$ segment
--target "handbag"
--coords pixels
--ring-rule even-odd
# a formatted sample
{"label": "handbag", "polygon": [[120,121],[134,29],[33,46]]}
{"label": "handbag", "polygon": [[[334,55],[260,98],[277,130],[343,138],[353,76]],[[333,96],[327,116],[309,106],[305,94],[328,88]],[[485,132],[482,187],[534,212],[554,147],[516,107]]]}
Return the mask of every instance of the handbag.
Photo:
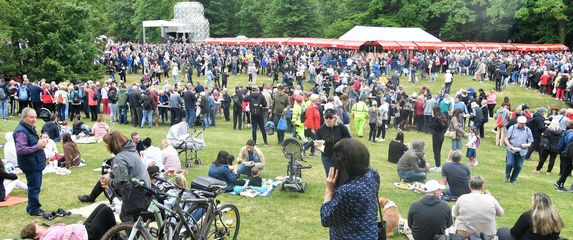
{"label": "handbag", "polygon": [[283,131],[287,130],[287,122],[285,118],[283,117],[281,117],[278,122],[277,125],[277,130]]}

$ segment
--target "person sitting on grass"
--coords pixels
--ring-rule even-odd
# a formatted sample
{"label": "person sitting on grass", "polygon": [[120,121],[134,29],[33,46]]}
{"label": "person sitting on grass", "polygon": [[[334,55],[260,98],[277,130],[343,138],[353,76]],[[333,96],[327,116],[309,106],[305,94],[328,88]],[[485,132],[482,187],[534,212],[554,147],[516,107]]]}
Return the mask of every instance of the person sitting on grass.
{"label": "person sitting on grass", "polygon": [[52,140],[47,132],[44,132],[40,138],[44,139],[47,143],[44,149],[43,148],[46,158],[46,160],[49,161],[50,165],[55,161],[55,166],[57,166],[57,160],[62,156],[58,154],[58,150],[55,142]]}
{"label": "person sitting on grass", "polygon": [[28,189],[27,185],[21,181],[16,178],[18,178],[16,174],[10,173],[7,172],[4,165],[2,161],[0,161],[0,184],[0,197],[0,202],[6,201],[5,200],[5,198],[11,193],[14,188],[18,188],[27,191]]}
{"label": "person sitting on grass", "polygon": [[81,162],[81,155],[78,148],[77,147],[76,143],[72,141],[72,137],[69,133],[65,133],[62,137],[62,139],[64,154],[63,158],[64,160],[64,167],[68,169],[75,166],[79,166]]}
{"label": "person sitting on grass", "polygon": [[50,138],[51,139],[56,142],[61,140],[59,128],[56,122],[56,116],[57,115],[53,114],[50,117],[50,121],[45,123],[42,128],[42,133],[48,133],[48,134]]}
{"label": "person sitting on grass", "polygon": [[470,175],[470,170],[468,166],[460,163],[462,156],[461,152],[457,150],[453,151],[450,151],[449,156],[450,162],[445,163],[442,167],[441,171],[442,177],[441,184],[447,184],[448,187],[444,196],[443,199],[447,201],[454,201],[458,198],[463,195],[471,192],[469,185]]}
{"label": "person sitting on grass", "polygon": [[388,151],[388,161],[392,163],[398,163],[399,160],[408,149],[408,148],[404,143],[404,133],[401,131],[399,131],[396,136],[396,138],[392,140],[389,144]]}
{"label": "person sitting on grass", "polygon": [[254,141],[249,139],[246,143],[240,150],[238,157],[237,156],[237,161],[239,165],[237,172],[239,175],[242,174],[249,176],[251,175],[251,168],[256,166],[259,171],[265,167],[265,158],[262,151],[257,147],[255,145]]}
{"label": "person sitting on grass", "polygon": [[83,133],[88,136],[92,135],[91,134],[91,131],[87,124],[86,124],[80,119],[82,118],[78,116],[78,118],[73,121],[73,126],[72,133],[75,135],[80,135],[78,134]]}
{"label": "person sitting on grass", "polygon": [[411,204],[407,217],[408,225],[412,231],[413,238],[417,240],[433,240],[435,235],[440,235],[444,234],[446,229],[452,224],[452,217],[451,210],[448,204],[440,198],[445,187],[446,186],[440,184],[435,180],[430,180],[425,183],[424,192],[424,197],[420,200]]}
{"label": "person sitting on grass", "polygon": [[398,175],[403,181],[407,183],[412,182],[422,182],[426,180],[427,173],[429,169],[426,162],[425,157],[424,146],[424,142],[420,140],[415,140],[412,145],[412,148],[405,152],[403,156],[399,160],[397,165],[397,169]]}
{"label": "person sitting on grass", "polygon": [[115,217],[112,209],[104,204],[100,204],[89,216],[83,223],[71,224],[67,225],[63,224],[56,224],[48,228],[38,223],[33,223],[29,224],[22,230],[20,235],[21,239],[44,239],[48,240],[81,239],[98,240],[111,228],[116,225]]}
{"label": "person sitting on grass", "polygon": [[158,170],[163,172],[164,168],[162,157],[162,153],[160,148],[152,145],[152,140],[148,137],[141,141],[146,149],[140,152],[140,154],[143,162],[145,166],[149,167],[150,166],[156,166],[160,169]]}
{"label": "person sitting on grass", "polygon": [[162,165],[163,163],[165,169],[169,174],[173,174],[181,170],[181,163],[177,150],[170,144],[169,140],[163,138],[162,143],[163,147],[162,154]]}
{"label": "person sitting on grass", "polygon": [[211,165],[208,172],[208,176],[228,183],[225,189],[226,192],[231,192],[236,184],[237,178],[236,171],[231,170],[230,166],[232,165],[232,161],[235,160],[233,156],[229,155],[229,153],[225,151],[220,151],[217,156],[216,160]]}
{"label": "person sitting on grass", "polygon": [[110,132],[110,129],[105,120],[103,116],[100,116],[95,124],[94,124],[92,130],[91,128],[91,132],[94,136],[96,140],[99,139],[103,138],[106,134]]}

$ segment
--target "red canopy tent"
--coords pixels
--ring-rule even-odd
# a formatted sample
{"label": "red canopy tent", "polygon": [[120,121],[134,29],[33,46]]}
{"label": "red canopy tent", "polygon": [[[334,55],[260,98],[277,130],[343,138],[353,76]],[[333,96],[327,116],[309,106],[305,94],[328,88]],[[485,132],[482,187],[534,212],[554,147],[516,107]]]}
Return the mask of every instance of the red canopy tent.
{"label": "red canopy tent", "polygon": [[478,49],[478,45],[476,43],[472,42],[460,42],[463,46],[464,44],[465,49],[475,50]]}
{"label": "red canopy tent", "polygon": [[562,44],[549,44],[551,45],[559,51],[568,51],[569,49],[568,47]]}
{"label": "red canopy tent", "polygon": [[290,40],[292,38],[264,38],[263,42],[264,44],[275,45],[280,45],[284,44]]}
{"label": "red canopy tent", "polygon": [[421,49],[418,46],[418,45],[413,42],[407,41],[397,41],[396,43],[400,45],[401,47],[401,49]]}
{"label": "red canopy tent", "polygon": [[466,47],[462,44],[458,42],[436,42],[435,45],[440,48],[438,49],[449,50],[464,50],[465,48]]}
{"label": "red canopy tent", "polygon": [[529,44],[513,43],[512,45],[516,47],[518,51],[527,51],[525,52],[534,51],[542,51],[542,49],[535,44]]}
{"label": "red canopy tent", "polygon": [[357,50],[366,43],[364,42],[366,41],[345,41],[342,45],[341,43],[341,48]]}
{"label": "red canopy tent", "polygon": [[500,49],[504,50],[513,51],[513,50],[517,50],[517,47],[515,46],[511,43],[498,43],[503,47]]}
{"label": "red canopy tent", "polygon": [[245,40],[242,43],[246,45],[259,45],[263,44],[264,39],[258,38],[249,38]]}
{"label": "red canopy tent", "polygon": [[435,42],[413,42],[419,47],[416,49],[425,50],[433,50],[438,49],[435,44]]}
{"label": "red canopy tent", "polygon": [[473,42],[477,45],[477,49],[484,50],[500,50],[504,47],[501,44],[492,42]]}
{"label": "red canopy tent", "polygon": [[313,40],[309,38],[291,38],[285,43],[288,45],[308,45],[309,42]]}
{"label": "red canopy tent", "polygon": [[396,42],[392,41],[377,41],[378,44],[385,50],[398,50],[402,49],[402,46]]}

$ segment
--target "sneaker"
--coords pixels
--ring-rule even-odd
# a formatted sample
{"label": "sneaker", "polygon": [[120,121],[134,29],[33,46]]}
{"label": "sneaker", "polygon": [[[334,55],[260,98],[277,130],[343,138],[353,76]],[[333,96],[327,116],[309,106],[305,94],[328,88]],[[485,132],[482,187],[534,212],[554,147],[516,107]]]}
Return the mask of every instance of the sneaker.
{"label": "sneaker", "polygon": [[509,178],[506,177],[504,181],[505,183],[509,182]]}
{"label": "sneaker", "polygon": [[475,166],[473,167],[478,166],[479,163],[478,160],[475,160],[473,166]]}
{"label": "sneaker", "polygon": [[569,192],[569,190],[568,190],[564,187],[560,186],[562,187],[558,187],[555,189],[559,192]]}
{"label": "sneaker", "polygon": [[432,170],[430,171],[435,172],[440,172],[441,171],[441,167],[434,167],[430,169]]}
{"label": "sneaker", "polygon": [[562,188],[563,187],[559,182],[555,182],[554,185],[556,188]]}
{"label": "sneaker", "polygon": [[549,176],[551,175],[551,172],[546,172],[546,175]]}
{"label": "sneaker", "polygon": [[380,138],[380,140],[378,141],[384,142],[386,140],[384,138]]}
{"label": "sneaker", "polygon": [[78,195],[77,198],[78,196],[78,200],[82,202],[92,203],[96,200],[91,199],[88,195]]}

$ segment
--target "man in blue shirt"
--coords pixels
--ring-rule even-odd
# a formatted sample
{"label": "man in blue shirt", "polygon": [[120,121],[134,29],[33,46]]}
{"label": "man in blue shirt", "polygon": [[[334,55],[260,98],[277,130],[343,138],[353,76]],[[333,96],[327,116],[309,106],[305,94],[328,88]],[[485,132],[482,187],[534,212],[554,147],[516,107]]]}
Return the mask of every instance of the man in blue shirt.
{"label": "man in blue shirt", "polygon": [[519,174],[523,166],[524,161],[527,150],[531,145],[533,141],[533,136],[531,130],[524,124],[527,122],[527,118],[524,116],[519,116],[517,119],[517,124],[512,126],[507,130],[506,134],[506,138],[504,140],[506,147],[507,145],[506,156],[506,171],[505,182],[517,183],[516,182]]}

